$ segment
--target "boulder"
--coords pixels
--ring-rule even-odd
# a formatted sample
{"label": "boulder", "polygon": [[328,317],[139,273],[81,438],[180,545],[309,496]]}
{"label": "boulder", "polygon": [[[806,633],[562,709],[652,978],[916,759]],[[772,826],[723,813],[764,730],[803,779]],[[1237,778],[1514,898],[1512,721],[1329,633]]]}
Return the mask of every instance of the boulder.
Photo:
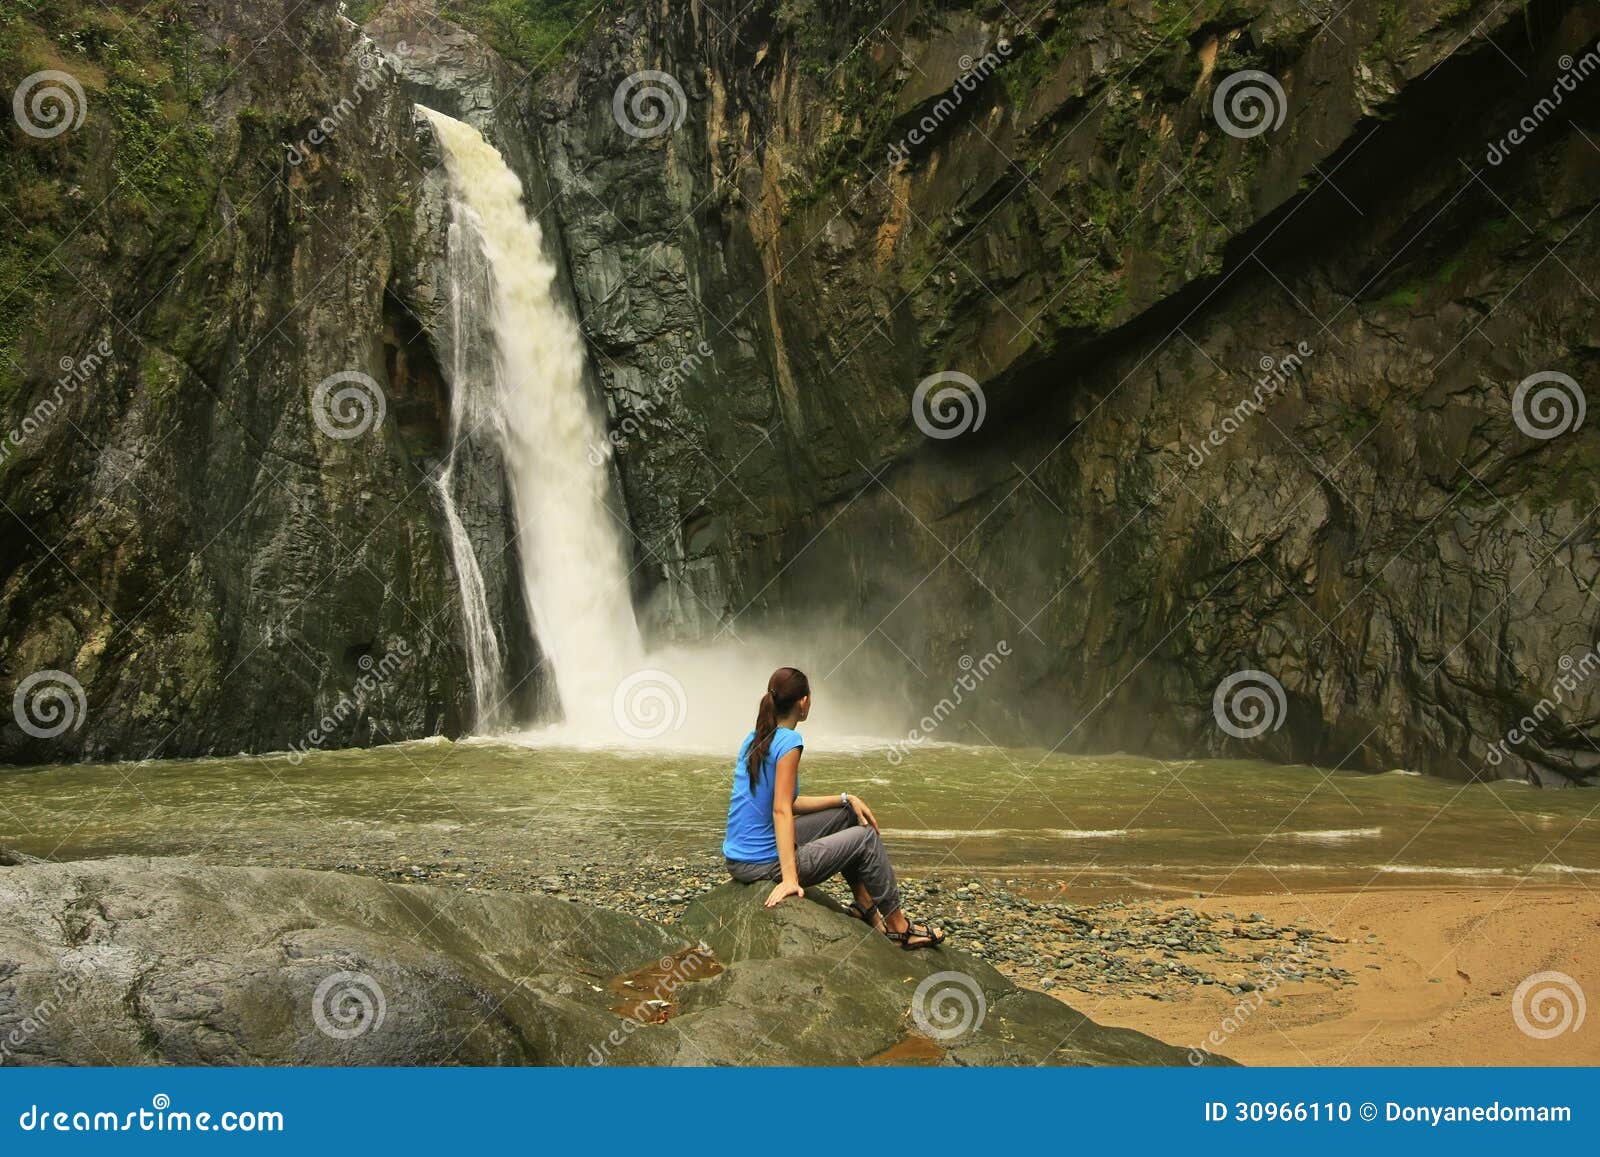
{"label": "boulder", "polygon": [[903,953],[826,901],[790,901],[771,913],[760,904],[766,889],[727,885],[703,896],[673,928],[545,896],[471,893],[326,872],[205,866],[182,860],[120,858],[67,864],[19,863],[0,870],[0,1064],[578,1065],[856,1064],[875,1060],[973,1064],[1180,1064],[1187,1054],[1134,1031],[1105,1028],[1044,995],[1018,989],[985,964],[953,951]]}

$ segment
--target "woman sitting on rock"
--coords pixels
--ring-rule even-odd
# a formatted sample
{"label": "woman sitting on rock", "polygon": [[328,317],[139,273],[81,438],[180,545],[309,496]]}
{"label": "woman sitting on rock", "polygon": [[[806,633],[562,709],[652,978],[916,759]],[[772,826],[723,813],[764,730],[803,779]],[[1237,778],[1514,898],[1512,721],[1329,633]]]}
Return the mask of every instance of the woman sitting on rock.
{"label": "woman sitting on rock", "polygon": [[808,718],[811,702],[808,678],[796,668],[784,667],[774,672],[760,703],[755,728],[744,740],[735,765],[724,850],[730,875],[739,882],[777,881],[765,902],[768,909],[840,873],[856,896],[849,911],[907,950],[936,947],[946,938],[942,930],[910,922],[902,911],[898,887],[872,811],[857,797],[844,792],[827,796],[799,796],[797,775],[804,741],[794,727]]}

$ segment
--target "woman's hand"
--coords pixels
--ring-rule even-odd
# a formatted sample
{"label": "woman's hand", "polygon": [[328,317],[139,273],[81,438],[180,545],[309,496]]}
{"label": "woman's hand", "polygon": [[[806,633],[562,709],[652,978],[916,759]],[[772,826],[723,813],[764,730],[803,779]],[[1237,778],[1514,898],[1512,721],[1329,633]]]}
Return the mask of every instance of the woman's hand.
{"label": "woman's hand", "polygon": [[855,814],[859,823],[879,831],[879,825],[874,814],[864,801],[853,795],[848,795],[847,799]]}
{"label": "woman's hand", "polygon": [[789,896],[804,897],[804,889],[796,882],[781,882],[773,888],[765,902],[765,908],[773,908]]}

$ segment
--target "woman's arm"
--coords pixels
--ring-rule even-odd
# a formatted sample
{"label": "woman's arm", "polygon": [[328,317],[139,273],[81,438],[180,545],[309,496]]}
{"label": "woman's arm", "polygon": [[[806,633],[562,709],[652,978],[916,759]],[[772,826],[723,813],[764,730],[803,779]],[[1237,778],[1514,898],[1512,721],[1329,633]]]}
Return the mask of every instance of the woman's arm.
{"label": "woman's arm", "polygon": [[862,825],[878,830],[879,826],[875,816],[865,802],[855,795],[846,794],[842,797],[838,795],[826,796],[801,796],[794,800],[793,811],[797,814],[806,814],[846,806],[851,807]]}
{"label": "woman's arm", "polygon": [[794,822],[796,800],[795,795],[801,751],[797,748],[784,754],[778,761],[776,769],[773,805],[773,820],[782,876],[780,882],[774,886],[765,903],[765,907],[773,907],[789,896],[804,896],[804,891],[798,879]]}
{"label": "woman's arm", "polygon": [[843,803],[839,794],[824,796],[799,796],[793,800],[793,813],[798,814],[808,814],[840,807]]}

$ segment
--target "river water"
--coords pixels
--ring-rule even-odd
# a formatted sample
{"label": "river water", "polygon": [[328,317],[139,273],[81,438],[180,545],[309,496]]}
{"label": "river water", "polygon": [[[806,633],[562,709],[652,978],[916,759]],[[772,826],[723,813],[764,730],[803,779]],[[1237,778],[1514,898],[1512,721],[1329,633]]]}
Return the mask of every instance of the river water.
{"label": "river water", "polygon": [[[1136,895],[1418,884],[1591,883],[1600,870],[1600,795],[1590,791],[1543,791],[1512,783],[1465,785],[1399,772],[1371,775],[1237,761],[1164,762],[1132,756],[1048,756],[1038,751],[935,745],[911,752],[897,765],[882,745],[840,740],[808,750],[802,768],[803,792],[854,791],[875,807],[897,859],[910,874],[1023,876],[1079,893]],[[222,861],[358,867],[396,863],[582,863],[618,866],[675,859],[714,866],[732,773],[731,756],[680,750],[573,748],[524,737],[412,743],[370,750],[165,762],[0,770],[0,843],[36,855],[71,858],[121,853],[190,854]]]}

